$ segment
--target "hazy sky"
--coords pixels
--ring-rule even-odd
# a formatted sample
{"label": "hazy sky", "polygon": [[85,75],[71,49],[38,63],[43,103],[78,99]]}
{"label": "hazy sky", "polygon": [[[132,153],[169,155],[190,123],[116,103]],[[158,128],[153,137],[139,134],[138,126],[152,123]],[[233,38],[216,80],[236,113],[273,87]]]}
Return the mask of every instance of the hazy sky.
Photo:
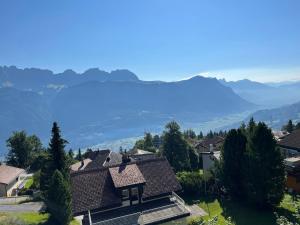
{"label": "hazy sky", "polygon": [[150,80],[177,80],[198,74],[209,76],[224,77],[229,80],[235,80],[245,78],[261,81],[275,81],[300,79],[300,0],[251,0],[245,1],[215,0],[123,0],[90,0],[86,1],[72,0],[50,0],[46,1],[36,0],[0,0],[0,65],[15,65],[21,67],[32,67],[47,68],[59,72],[71,68],[79,72],[91,67],[97,67],[108,71],[119,68],[126,68],[136,73],[141,79]]}

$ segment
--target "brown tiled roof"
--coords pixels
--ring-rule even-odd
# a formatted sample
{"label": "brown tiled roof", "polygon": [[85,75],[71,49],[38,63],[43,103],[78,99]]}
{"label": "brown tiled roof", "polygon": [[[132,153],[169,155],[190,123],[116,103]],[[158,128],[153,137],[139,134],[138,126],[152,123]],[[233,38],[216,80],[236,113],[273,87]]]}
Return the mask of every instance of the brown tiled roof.
{"label": "brown tiled roof", "polygon": [[92,160],[88,158],[86,159],[84,159],[84,160],[71,165],[70,169],[73,171],[76,171],[85,169],[90,162],[92,162]]}
{"label": "brown tiled roof", "polygon": [[300,151],[300,129],[296,130],[291,133],[283,138],[283,139],[278,142],[279,146],[286,147],[292,149],[294,149]]}
{"label": "brown tiled roof", "polygon": [[217,149],[223,144],[224,140],[224,138],[219,136],[215,136],[211,138],[209,138],[207,137],[201,141],[196,144],[195,143],[195,148],[201,151],[208,151],[210,150],[210,146],[211,144],[216,148],[218,148],[215,150],[219,150],[221,149]]}
{"label": "brown tiled roof", "polygon": [[133,185],[146,183],[145,182],[145,180],[141,172],[137,166],[136,164],[128,164],[130,165],[124,164],[119,165],[121,166],[109,168],[109,171],[113,181],[115,188],[119,188]]}
{"label": "brown tiled roof", "polygon": [[137,164],[146,181],[146,183],[144,187],[143,198],[150,198],[156,196],[173,192],[181,190],[181,186],[177,180],[174,172],[168,161],[164,158],[158,158],[152,160],[142,161],[138,161]]}
{"label": "brown tiled roof", "polygon": [[92,155],[88,157],[93,160],[86,166],[86,169],[90,169],[99,168],[103,167],[103,165],[107,159],[111,151],[109,150],[98,150],[100,151],[96,151],[89,153]]}
{"label": "brown tiled roof", "polygon": [[76,214],[90,210],[121,204],[121,200],[116,191],[109,173],[108,168],[101,168],[103,169],[91,170],[85,170],[76,172],[71,174],[71,181],[72,203],[72,208],[73,214]]}
{"label": "brown tiled roof", "polygon": [[25,170],[20,168],[4,165],[0,165],[0,183],[4,184],[8,184],[12,182],[12,181],[16,179],[16,177],[20,175],[21,173],[25,172]]}
{"label": "brown tiled roof", "polygon": [[[112,207],[121,203],[121,198],[118,196],[110,171],[116,172],[113,168],[121,168],[113,166],[109,168],[105,167],[89,170],[73,172],[71,174],[72,205],[73,213],[76,215],[89,210],[108,207]],[[132,171],[127,174],[131,174],[133,171],[139,174],[136,182],[142,182],[142,177],[144,178],[145,184],[142,198],[144,199],[167,194],[171,192],[180,190],[181,188],[171,167],[165,158],[155,158],[157,159],[146,160],[129,163],[125,166]],[[128,184],[133,182],[126,179],[125,183]],[[123,185],[123,180],[119,182]]]}

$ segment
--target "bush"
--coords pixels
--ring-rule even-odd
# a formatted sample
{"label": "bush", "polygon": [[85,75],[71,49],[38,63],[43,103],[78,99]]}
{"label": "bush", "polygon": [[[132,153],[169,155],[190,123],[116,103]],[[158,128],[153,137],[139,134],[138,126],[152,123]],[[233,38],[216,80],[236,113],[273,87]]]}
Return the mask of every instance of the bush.
{"label": "bush", "polygon": [[204,225],[204,220],[203,219],[199,217],[200,218],[197,217],[196,219],[195,217],[190,219],[189,218],[188,225]]}
{"label": "bush", "polygon": [[194,172],[181,172],[177,173],[177,177],[185,193],[194,194],[200,193],[202,190],[204,179],[203,181],[203,176],[197,171]]}

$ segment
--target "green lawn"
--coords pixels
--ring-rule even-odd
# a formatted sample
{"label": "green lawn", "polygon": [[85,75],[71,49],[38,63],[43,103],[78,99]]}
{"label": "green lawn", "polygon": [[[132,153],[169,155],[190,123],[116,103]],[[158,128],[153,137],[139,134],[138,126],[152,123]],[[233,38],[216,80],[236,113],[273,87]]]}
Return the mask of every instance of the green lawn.
{"label": "green lawn", "polygon": [[[33,212],[31,213],[27,212],[29,213],[17,213],[12,214],[6,213],[1,213],[0,216],[0,220],[2,216],[3,217],[15,217],[25,222],[26,225],[57,225],[57,223],[51,219],[47,213],[37,213]],[[69,224],[72,225],[78,225],[80,224],[76,221],[74,220]]]}
{"label": "green lawn", "polygon": [[[214,217],[214,216],[218,216],[219,222],[220,225],[224,225],[225,218],[231,217],[233,222],[237,225],[272,225],[276,224],[276,217],[273,212],[276,211],[279,215],[283,215],[291,219],[294,219],[292,214],[295,209],[293,205],[292,199],[290,195],[285,195],[283,200],[279,207],[274,210],[258,210],[246,205],[239,202],[220,200],[213,197],[209,197],[196,199],[194,198],[186,198],[187,204],[197,204],[206,211],[209,215],[205,216],[204,219],[207,220]],[[188,220],[189,219],[183,219],[163,224],[166,225],[186,225]]]}

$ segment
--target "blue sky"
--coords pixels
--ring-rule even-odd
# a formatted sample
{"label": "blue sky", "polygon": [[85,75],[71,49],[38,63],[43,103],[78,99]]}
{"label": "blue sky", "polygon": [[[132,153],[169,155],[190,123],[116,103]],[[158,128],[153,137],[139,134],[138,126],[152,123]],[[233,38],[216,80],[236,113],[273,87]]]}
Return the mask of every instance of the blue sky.
{"label": "blue sky", "polygon": [[81,72],[92,67],[97,67],[108,71],[119,68],[126,68],[136,73],[143,80],[177,80],[198,74],[221,77],[231,80],[246,78],[261,81],[300,80],[300,0],[252,0],[246,1],[216,0],[121,0],[117,1],[95,0],[84,1],[74,0],[51,0],[47,1],[35,0],[2,0],[0,4],[0,65],[15,65],[21,67],[33,67],[46,68],[59,72],[69,68]]}

